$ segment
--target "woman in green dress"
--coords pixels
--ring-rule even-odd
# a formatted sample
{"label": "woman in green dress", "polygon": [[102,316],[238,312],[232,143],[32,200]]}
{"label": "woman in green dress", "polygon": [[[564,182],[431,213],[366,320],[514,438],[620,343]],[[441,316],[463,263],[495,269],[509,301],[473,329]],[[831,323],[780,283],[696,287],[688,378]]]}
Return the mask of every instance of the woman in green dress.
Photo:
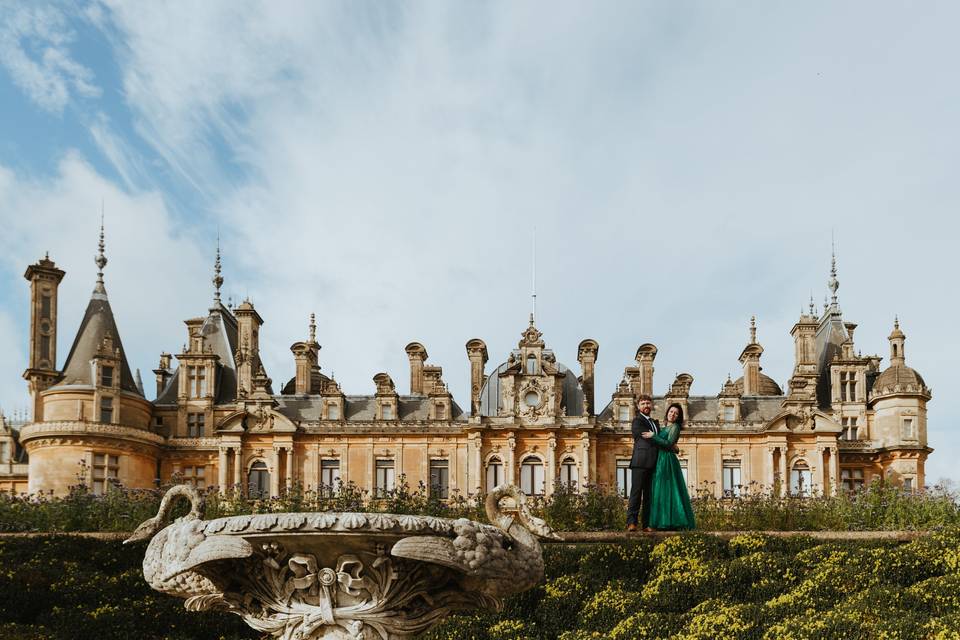
{"label": "woman in green dress", "polygon": [[[692,529],[696,526],[688,492],[677,455],[671,451],[660,449],[652,481],[651,493],[652,497],[649,524],[651,528],[659,530],[671,530]],[[665,421],[667,425],[656,433],[645,432],[640,435],[645,438],[652,438],[669,448],[673,447],[679,438],[683,423],[683,410],[679,404],[673,403],[667,409]]]}

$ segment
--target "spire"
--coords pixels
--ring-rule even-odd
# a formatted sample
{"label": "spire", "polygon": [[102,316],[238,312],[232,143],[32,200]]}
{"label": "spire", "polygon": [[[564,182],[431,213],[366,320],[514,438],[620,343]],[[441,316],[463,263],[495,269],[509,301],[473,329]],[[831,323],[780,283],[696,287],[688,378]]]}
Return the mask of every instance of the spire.
{"label": "spire", "polygon": [[135,374],[135,383],[141,395],[145,397],[144,389],[142,380],[140,370],[141,369],[137,368]]}
{"label": "spire", "polygon": [[99,247],[98,255],[95,257],[94,262],[98,268],[97,279],[94,291],[95,296],[98,294],[105,296],[106,292],[104,284],[103,271],[108,261],[105,255],[104,217],[103,210],[101,210],[101,222],[98,249]]}
{"label": "spire", "polygon": [[814,316],[815,314],[815,305],[813,297],[812,292],[811,292],[809,300],[809,315]]}
{"label": "spire", "polygon": [[828,287],[832,294],[832,303],[833,307],[837,307],[837,291],[839,287],[839,282],[837,278],[836,259],[836,255],[835,246],[832,246],[831,268],[830,275],[828,282]]}
{"label": "spire", "polygon": [[216,255],[214,271],[214,276],[212,281],[215,286],[214,302],[215,306],[221,306],[221,300],[220,289],[224,281],[223,277],[221,275],[221,267],[220,246],[219,231],[218,233],[217,240]]}
{"label": "spire", "polygon": [[750,325],[750,344],[757,344],[756,333],[756,325],[755,316],[751,316]]}
{"label": "spire", "polygon": [[311,312],[310,316],[309,331],[309,343],[316,343],[316,329],[315,314]]}
{"label": "spire", "polygon": [[537,299],[536,290],[536,228],[535,225],[533,229],[532,250],[532,280],[531,284],[532,309],[530,317],[530,323],[532,327],[535,323],[536,307],[536,297]]}

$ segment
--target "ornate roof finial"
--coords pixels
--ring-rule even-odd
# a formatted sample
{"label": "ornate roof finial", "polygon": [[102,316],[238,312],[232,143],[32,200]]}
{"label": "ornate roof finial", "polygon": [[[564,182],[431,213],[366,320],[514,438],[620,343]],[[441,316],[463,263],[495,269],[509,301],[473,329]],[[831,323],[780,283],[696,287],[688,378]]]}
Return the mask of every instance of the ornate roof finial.
{"label": "ornate roof finial", "polygon": [[316,329],[315,314],[311,312],[310,316],[309,331],[309,341],[312,343],[316,341]]}
{"label": "ornate roof finial", "polygon": [[218,231],[217,240],[216,255],[214,273],[215,271],[212,281],[215,286],[215,290],[214,301],[216,306],[220,306],[221,300],[220,289],[224,281],[223,277],[221,275],[221,268],[220,245],[219,233]]}
{"label": "ornate roof finial", "polygon": [[809,313],[811,316],[815,315],[815,305],[812,293],[811,291],[809,302]]}
{"label": "ornate roof finial", "polygon": [[895,315],[895,319],[894,326],[895,329],[899,329],[900,328],[899,325],[898,315]]}
{"label": "ornate roof finial", "polygon": [[839,287],[839,282],[837,278],[836,261],[836,252],[834,243],[832,239],[832,253],[830,277],[828,281],[828,287],[832,293],[832,302],[833,306],[837,306],[837,291]]}
{"label": "ornate roof finial", "polygon": [[105,255],[104,217],[103,208],[102,204],[101,211],[101,221],[99,237],[98,254],[93,260],[98,268],[97,279],[95,289],[95,293],[106,294],[104,284],[103,271],[108,261]]}
{"label": "ornate roof finial", "polygon": [[756,335],[756,327],[755,316],[751,316],[750,325],[750,344],[757,344]]}
{"label": "ornate roof finial", "polygon": [[535,313],[531,312],[529,318],[529,324],[532,328],[535,324],[535,321],[534,314]]}

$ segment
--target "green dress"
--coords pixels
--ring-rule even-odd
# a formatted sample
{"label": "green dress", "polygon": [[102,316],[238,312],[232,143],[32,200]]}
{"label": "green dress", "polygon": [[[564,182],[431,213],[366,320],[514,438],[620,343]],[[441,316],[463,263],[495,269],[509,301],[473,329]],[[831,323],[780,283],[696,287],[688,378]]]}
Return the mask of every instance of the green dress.
{"label": "green dress", "polygon": [[[653,529],[666,530],[694,529],[695,525],[694,517],[688,492],[677,455],[672,452],[660,449],[652,481],[652,497],[649,524]],[[673,446],[679,438],[680,430],[678,424],[670,424],[655,435],[652,439],[669,447]]]}

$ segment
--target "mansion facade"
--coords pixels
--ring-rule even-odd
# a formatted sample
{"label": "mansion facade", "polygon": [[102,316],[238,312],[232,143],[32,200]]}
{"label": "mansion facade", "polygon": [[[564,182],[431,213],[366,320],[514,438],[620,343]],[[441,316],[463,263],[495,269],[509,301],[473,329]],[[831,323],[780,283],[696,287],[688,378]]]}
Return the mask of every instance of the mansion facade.
{"label": "mansion facade", "polygon": [[105,264],[102,230],[97,281],[69,353],[59,368],[56,350],[58,318],[57,291],[64,274],[48,256],[27,268],[31,305],[29,365],[24,374],[32,399],[32,419],[14,427],[0,419],[0,489],[63,494],[80,479],[99,493],[113,480],[132,488],[153,488],[176,477],[200,487],[234,488],[256,495],[277,495],[297,484],[310,489],[350,481],[374,494],[392,489],[403,474],[412,487],[421,481],[440,498],[481,493],[503,482],[515,483],[529,494],[551,494],[560,482],[579,488],[594,483],[629,491],[630,428],[639,394],[654,395],[656,416],[671,402],[682,404],[687,421],[680,445],[680,463],[690,486],[734,496],[750,483],[798,494],[852,490],[881,479],[911,490],[924,487],[924,465],[928,455],[926,405],[932,394],[918,373],[906,365],[904,334],[894,322],[887,366],[876,356],[860,356],[854,346],[855,323],[845,322],[837,302],[835,268],[830,281],[834,302],[800,315],[792,330],[796,362],[786,391],[763,372],[754,323],[740,357],[742,377],[727,380],[718,396],[691,395],[692,375],[678,374],[663,394],[654,394],[655,345],[642,344],[611,395],[598,396],[593,377],[600,345],[590,338],[579,343],[576,371],[557,361],[531,317],[516,346],[497,367],[490,367],[485,342],[474,338],[464,345],[471,383],[469,399],[461,406],[444,383],[442,367],[429,363],[427,349],[418,342],[408,343],[409,391],[402,394],[387,372],[374,375],[370,394],[350,395],[321,370],[313,318],[306,338],[291,344],[294,378],[275,387],[261,360],[259,335],[264,321],[249,300],[231,308],[221,304],[219,251],[216,264],[214,304],[204,314],[185,321],[187,342],[181,354],[161,353],[155,373],[155,400],[148,400],[139,374],[131,371],[102,277]]}

